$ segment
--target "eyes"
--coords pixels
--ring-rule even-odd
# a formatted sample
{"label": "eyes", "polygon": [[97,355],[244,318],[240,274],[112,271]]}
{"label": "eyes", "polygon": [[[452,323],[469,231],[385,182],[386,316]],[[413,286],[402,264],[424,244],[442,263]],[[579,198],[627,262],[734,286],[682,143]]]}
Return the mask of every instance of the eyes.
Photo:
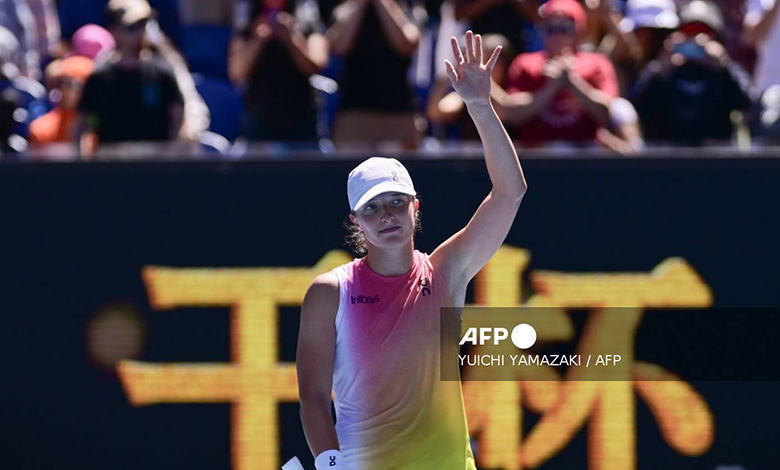
{"label": "eyes", "polygon": [[[391,205],[395,207],[404,205],[407,201],[401,197],[393,198],[390,202]],[[363,211],[366,212],[371,212],[375,210],[379,207],[377,203],[369,202],[364,206]]]}

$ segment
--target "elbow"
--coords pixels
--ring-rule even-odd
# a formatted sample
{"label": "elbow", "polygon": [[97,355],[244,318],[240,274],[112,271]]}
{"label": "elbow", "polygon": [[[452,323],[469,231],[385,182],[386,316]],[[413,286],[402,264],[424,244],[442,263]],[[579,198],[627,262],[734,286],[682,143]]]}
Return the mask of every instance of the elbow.
{"label": "elbow", "polygon": [[527,191],[527,185],[521,172],[518,184],[511,187],[501,188],[494,187],[492,191],[492,197],[498,197],[507,202],[507,204],[512,206],[515,210],[520,206]]}
{"label": "elbow", "polygon": [[313,61],[317,69],[315,73],[320,73],[327,68],[330,62],[330,58],[328,54],[323,54],[323,55],[316,58]]}
{"label": "elbow", "polygon": [[743,28],[743,33],[745,38],[750,45],[754,47],[758,46],[761,38],[759,37],[758,30],[754,25],[749,25],[745,24]]}
{"label": "elbow", "polygon": [[243,83],[247,78],[247,74],[245,70],[237,64],[229,64],[228,69],[228,77],[230,81],[233,85],[239,85]]}
{"label": "elbow", "polygon": [[416,51],[419,45],[421,37],[419,29],[414,25],[408,22],[402,29],[404,39],[403,44],[398,48],[398,52],[407,57],[411,57]]}
{"label": "elbow", "polygon": [[517,189],[513,192],[512,196],[512,200],[516,207],[520,206],[525,195],[527,191],[527,185],[524,179],[521,176],[521,183]]}
{"label": "elbow", "polygon": [[319,411],[325,410],[329,413],[331,408],[330,403],[330,393],[325,394],[314,391],[301,389],[299,394],[300,410],[301,416],[308,415],[313,413],[315,414]]}

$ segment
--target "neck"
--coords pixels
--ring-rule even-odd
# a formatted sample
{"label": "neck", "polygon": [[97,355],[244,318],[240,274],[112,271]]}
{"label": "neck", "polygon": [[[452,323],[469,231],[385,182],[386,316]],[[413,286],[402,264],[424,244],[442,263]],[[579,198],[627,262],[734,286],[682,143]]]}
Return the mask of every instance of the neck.
{"label": "neck", "polygon": [[414,258],[414,248],[413,241],[401,247],[392,249],[385,249],[370,245],[366,257],[366,261],[371,270],[382,276],[397,276],[405,274],[412,266]]}

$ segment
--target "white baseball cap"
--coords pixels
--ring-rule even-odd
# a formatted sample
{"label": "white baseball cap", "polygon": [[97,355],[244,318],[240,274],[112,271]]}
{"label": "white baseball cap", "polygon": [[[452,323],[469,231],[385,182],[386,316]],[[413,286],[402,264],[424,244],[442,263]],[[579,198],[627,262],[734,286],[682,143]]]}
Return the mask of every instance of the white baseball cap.
{"label": "white baseball cap", "polygon": [[349,173],[347,184],[347,192],[351,211],[357,210],[374,197],[384,192],[396,192],[413,196],[417,195],[412,180],[406,168],[396,158],[371,157],[360,164]]}
{"label": "white baseball cap", "polygon": [[625,16],[619,25],[620,29],[625,32],[632,31],[639,28],[646,27],[661,29],[674,29],[678,27],[679,23],[676,5],[673,0],[627,0]]}

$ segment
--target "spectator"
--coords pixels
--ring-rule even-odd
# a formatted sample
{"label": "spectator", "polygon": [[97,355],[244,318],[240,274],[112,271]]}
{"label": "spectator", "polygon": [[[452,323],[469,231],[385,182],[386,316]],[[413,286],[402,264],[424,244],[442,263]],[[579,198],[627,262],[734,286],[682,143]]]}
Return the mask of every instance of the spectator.
{"label": "spectator", "polygon": [[625,15],[619,26],[619,35],[623,37],[623,43],[625,47],[616,48],[613,58],[616,63],[622,90],[627,94],[637,79],[639,72],[645,68],[649,62],[655,59],[663,49],[664,42],[668,37],[679,25],[676,5],[673,0],[628,0]]}
{"label": "spectator", "polygon": [[38,55],[43,61],[44,65],[47,59],[55,57],[61,57],[61,32],[59,18],[54,0],[27,0],[30,10],[36,26],[37,42],[35,45]]}
{"label": "spectator", "polygon": [[230,26],[232,21],[239,20],[234,16],[236,0],[226,1],[202,0],[178,0],[178,5],[179,23],[182,25],[219,25]]}
{"label": "spectator", "polygon": [[470,29],[476,34],[485,35],[489,33],[502,35],[511,41],[513,49],[516,53],[528,52],[529,48],[524,33],[523,24],[535,24],[538,20],[539,0],[455,0],[455,20],[467,20],[471,22]]}
{"label": "spectator", "polygon": [[334,140],[342,146],[348,142],[365,141],[398,140],[405,148],[413,148],[417,146],[421,137],[422,126],[418,126],[416,109],[411,88],[407,80],[407,70],[420,40],[420,29],[411,20],[409,5],[403,0],[346,0],[334,10],[335,21],[326,34],[334,54],[344,59],[340,83],[341,87],[341,101],[335,121]]}
{"label": "spectator", "polygon": [[758,57],[754,75],[757,89],[762,95],[757,123],[757,132],[761,135],[770,136],[776,140],[780,139],[780,60],[778,60],[778,51],[780,51],[780,0],[748,0],[744,24],[745,34],[749,41],[755,45]]}
{"label": "spectator", "polygon": [[[143,46],[147,22],[151,19],[152,10],[145,1],[127,0],[119,4],[110,5],[109,28],[116,41],[116,49],[105,63],[95,71],[86,83],[79,109],[77,136],[83,136],[86,129],[96,131],[100,143],[127,141],[152,141],[174,139],[178,138],[182,125],[183,113],[183,99],[173,73]],[[88,156],[93,149],[82,141],[82,151]]]}
{"label": "spectator", "polygon": [[71,141],[73,134],[73,125],[84,84],[94,69],[94,65],[91,59],[80,56],[73,56],[62,60],[61,64],[52,64],[56,70],[54,76],[50,77],[51,89],[55,86],[60,92],[61,99],[58,105],[50,112],[32,121],[29,128],[28,140],[31,147],[54,143]]}
{"label": "spectator", "polygon": [[329,54],[327,41],[321,33],[324,28],[320,20],[317,5],[313,0],[286,1],[256,0],[241,2],[236,8],[252,14],[236,15],[236,19],[252,18],[237,24],[230,46],[229,59],[229,72],[231,80],[237,84],[246,83],[244,98],[245,105],[242,134],[250,140],[317,141],[317,109],[309,79],[312,75],[317,74],[327,65]]}
{"label": "spectator", "polygon": [[614,0],[584,0],[586,15],[587,30],[581,39],[580,49],[587,51],[598,51],[607,54],[616,47],[615,40],[622,38],[618,33],[618,24],[623,18],[621,2]]}
{"label": "spectator", "polygon": [[728,140],[733,132],[732,111],[742,111],[750,106],[750,89],[749,78],[742,68],[730,58],[720,41],[720,36],[723,30],[723,19],[717,5],[701,0],[694,0],[684,7],[680,15],[681,28],[667,40],[664,51],[658,59],[650,63],[642,74],[636,87],[634,99],[647,140],[672,142],[677,144],[696,145],[708,140]]}
{"label": "spectator", "polygon": [[611,102],[619,93],[614,69],[608,58],[602,54],[579,51],[578,45],[584,31],[586,19],[583,7],[574,0],[551,0],[539,9],[543,19],[541,26],[545,37],[545,51],[521,54],[510,65],[507,81],[509,96],[497,104],[499,112],[506,121],[518,127],[518,137],[521,142],[533,144],[557,140],[580,141],[594,141],[598,127],[609,122],[609,109]]}
{"label": "spectator", "polygon": [[92,24],[87,24],[76,30],[71,39],[71,54],[76,55],[83,56],[91,59],[99,64],[115,49],[116,45],[114,38],[107,30],[98,25]]}
{"label": "spectator", "polygon": [[40,57],[38,51],[38,38],[35,18],[26,0],[0,0],[0,26],[8,29],[17,39],[19,45],[14,55],[10,60],[18,69],[20,74],[35,80],[40,80],[42,75],[41,70]]}
{"label": "spectator", "polygon": [[18,74],[18,70],[12,59],[19,46],[19,43],[12,33],[5,28],[0,26],[0,152],[5,153],[12,149],[10,139],[18,131],[14,116],[15,111],[22,105],[22,97],[20,92],[13,83],[14,77]]}

